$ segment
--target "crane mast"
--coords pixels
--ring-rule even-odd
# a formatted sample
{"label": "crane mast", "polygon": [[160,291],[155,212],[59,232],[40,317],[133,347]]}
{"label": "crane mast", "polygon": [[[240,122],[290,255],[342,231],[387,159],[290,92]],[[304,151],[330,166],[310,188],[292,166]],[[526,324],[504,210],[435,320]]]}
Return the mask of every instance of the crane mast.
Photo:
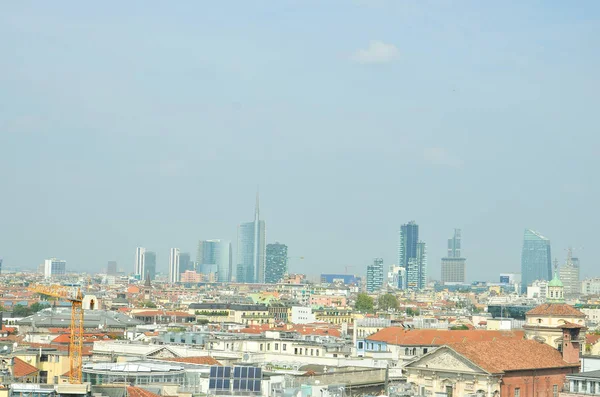
{"label": "crane mast", "polygon": [[71,384],[82,384],[82,362],[84,313],[83,310],[83,294],[79,288],[75,291],[63,286],[57,285],[31,285],[28,289],[33,292],[69,301],[72,304],[70,330],[69,363],[70,363],[69,380]]}

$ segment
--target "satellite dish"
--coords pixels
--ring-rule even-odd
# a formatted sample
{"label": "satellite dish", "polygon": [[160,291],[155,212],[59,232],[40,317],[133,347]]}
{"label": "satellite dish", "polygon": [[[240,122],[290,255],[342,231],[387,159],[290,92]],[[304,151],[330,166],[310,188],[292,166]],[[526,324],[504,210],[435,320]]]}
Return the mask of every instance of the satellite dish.
{"label": "satellite dish", "polygon": [[4,347],[3,345],[3,350],[6,351],[8,350],[8,346],[6,344]]}
{"label": "satellite dish", "polygon": [[243,356],[243,360],[246,361],[248,361],[250,358],[249,354],[245,353]]}

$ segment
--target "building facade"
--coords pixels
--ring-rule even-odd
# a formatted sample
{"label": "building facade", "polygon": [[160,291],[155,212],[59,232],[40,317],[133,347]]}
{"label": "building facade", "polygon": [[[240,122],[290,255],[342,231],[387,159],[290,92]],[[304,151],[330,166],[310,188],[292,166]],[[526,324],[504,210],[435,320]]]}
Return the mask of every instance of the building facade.
{"label": "building facade", "polygon": [[444,283],[464,283],[466,278],[465,272],[466,266],[466,259],[461,256],[461,229],[455,229],[454,236],[450,239],[448,239],[448,252],[447,257],[442,258],[441,269],[441,281]]}
{"label": "building facade", "polygon": [[231,242],[229,241],[217,239],[199,241],[196,260],[198,267],[197,271],[206,275],[214,274],[219,282],[230,282],[232,277],[232,255]]}
{"label": "building facade", "polygon": [[427,251],[426,244],[420,240],[417,244],[416,257],[409,259],[406,275],[406,289],[415,291],[422,290],[426,287],[427,281]]}
{"label": "building facade", "polygon": [[117,262],[115,261],[109,261],[107,265],[107,275],[111,275],[113,276],[117,275]]}
{"label": "building facade", "polygon": [[550,280],[552,276],[552,272],[551,251],[550,240],[534,230],[526,229],[524,233],[524,237],[521,260],[522,287],[520,291],[526,292],[526,287],[536,280]]}
{"label": "building facade", "polygon": [[560,279],[564,285],[564,294],[567,299],[576,299],[580,296],[581,292],[580,270],[578,258],[574,258],[572,248],[569,248],[567,258],[564,264],[559,268]]}
{"label": "building facade", "polygon": [[145,274],[150,276],[150,279],[153,280],[156,278],[156,253],[152,251],[146,251],[144,256]]}
{"label": "building facade", "polygon": [[400,278],[400,285],[397,286],[402,289],[407,289],[407,283],[406,276],[408,273],[409,261],[417,257],[417,245],[419,241],[419,228],[415,221],[411,221],[408,223],[400,226],[398,240],[398,264],[404,271],[401,272],[404,276]]}
{"label": "building facade", "polygon": [[44,275],[46,279],[58,276],[62,276],[66,274],[66,261],[54,258],[46,259],[44,263]]}
{"label": "building facade", "polygon": [[169,283],[176,283],[180,281],[180,250],[177,248],[171,248],[169,256]]}
{"label": "building facade", "polygon": [[284,277],[288,270],[288,249],[287,245],[276,242],[276,243],[266,245],[266,261],[265,282],[267,283],[274,284],[280,282]]}
{"label": "building facade", "polygon": [[192,260],[191,261],[191,257],[190,253],[185,252],[181,252],[179,256],[179,262],[180,266],[179,271],[181,273],[194,270],[194,264]]}
{"label": "building facade", "polygon": [[265,222],[260,219],[258,194],[257,196],[254,221],[240,224],[238,228],[237,258],[236,275],[236,281],[244,283],[264,283],[265,279],[266,239],[266,229]]}
{"label": "building facade", "polygon": [[367,266],[367,273],[366,288],[367,292],[372,293],[376,292],[381,290],[384,284],[384,267],[382,258],[374,258],[373,263]]}
{"label": "building facade", "polygon": [[135,258],[134,271],[134,275],[140,278],[141,279],[144,277],[145,273],[145,255],[146,249],[143,247],[137,247],[136,249]]}

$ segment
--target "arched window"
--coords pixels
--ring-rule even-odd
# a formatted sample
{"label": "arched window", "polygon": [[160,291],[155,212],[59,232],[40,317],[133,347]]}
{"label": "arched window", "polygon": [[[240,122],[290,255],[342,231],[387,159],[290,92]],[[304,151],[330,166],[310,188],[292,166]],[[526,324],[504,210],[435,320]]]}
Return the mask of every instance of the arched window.
{"label": "arched window", "polygon": [[405,348],[405,355],[408,356],[409,354],[409,348]]}

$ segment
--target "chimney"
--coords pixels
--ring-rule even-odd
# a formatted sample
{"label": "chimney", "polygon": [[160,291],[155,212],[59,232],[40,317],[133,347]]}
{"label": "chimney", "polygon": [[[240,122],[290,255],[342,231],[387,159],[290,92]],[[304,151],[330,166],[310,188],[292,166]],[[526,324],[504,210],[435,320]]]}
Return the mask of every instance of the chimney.
{"label": "chimney", "polygon": [[581,345],[580,334],[582,327],[575,324],[565,324],[562,328],[562,342],[561,349],[563,360],[568,363],[573,364],[580,363],[580,353]]}

